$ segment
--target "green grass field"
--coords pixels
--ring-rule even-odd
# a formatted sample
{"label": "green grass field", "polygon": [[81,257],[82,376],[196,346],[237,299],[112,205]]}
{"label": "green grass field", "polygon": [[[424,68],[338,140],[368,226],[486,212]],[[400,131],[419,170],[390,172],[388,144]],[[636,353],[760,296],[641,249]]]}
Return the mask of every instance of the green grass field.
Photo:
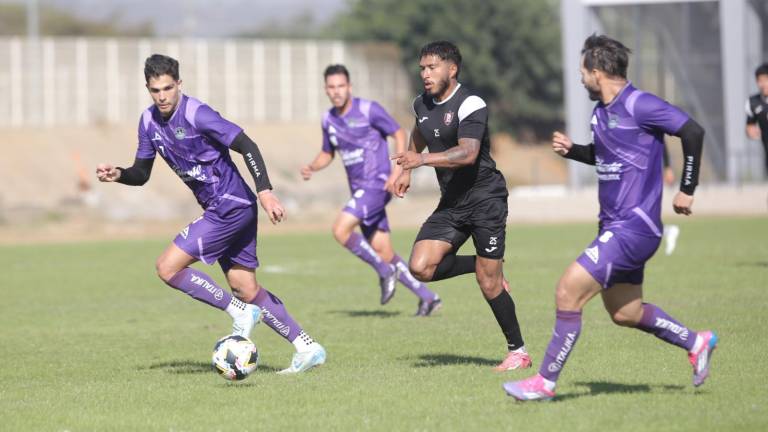
{"label": "green grass field", "polygon": [[[389,306],[379,307],[375,273],[334,243],[329,234],[270,235],[268,226],[260,239],[258,280],[279,296],[309,333],[327,347],[327,365],[300,376],[278,376],[273,372],[288,365],[293,348],[262,324],[253,333],[263,359],[259,370],[242,383],[228,383],[210,370],[210,351],[215,340],[229,331],[231,323],[225,313],[206,307],[163,285],[154,273],[154,260],[171,237],[157,240],[1,247],[0,305],[0,431],[41,431],[428,430],[637,430],[660,431],[688,430],[745,431],[768,430],[767,351],[763,321],[768,302],[768,219],[694,219],[677,219],[682,231],[675,255],[656,254],[646,270],[646,297],[692,328],[714,328],[721,338],[709,381],[697,391],[691,385],[691,370],[684,352],[642,332],[614,327],[597,298],[586,308],[582,335],[560,380],[557,399],[549,403],[517,404],[500,389],[504,380],[524,378],[535,370],[497,374],[490,370],[504,355],[504,340],[471,275],[432,284],[444,300],[444,309],[429,319],[414,318],[417,299],[402,286]],[[594,225],[509,226],[505,270],[511,281],[525,340],[537,367],[554,323],[553,288],[561,272],[593,238]],[[395,232],[396,248],[406,256],[415,232]],[[224,282],[218,266],[205,268],[220,282]]]}

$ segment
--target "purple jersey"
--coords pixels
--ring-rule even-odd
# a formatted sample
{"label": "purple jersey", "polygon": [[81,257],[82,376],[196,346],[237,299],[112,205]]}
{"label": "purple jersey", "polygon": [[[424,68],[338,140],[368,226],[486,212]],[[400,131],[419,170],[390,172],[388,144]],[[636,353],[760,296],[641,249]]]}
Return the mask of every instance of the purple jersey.
{"label": "purple jersey", "polygon": [[382,189],[391,172],[391,164],[389,158],[388,146],[386,137],[395,133],[401,127],[377,102],[353,97],[351,109],[345,114],[339,117],[334,107],[323,116],[322,122],[323,138],[322,151],[333,154],[338,150],[346,170],[350,189],[354,190],[365,188]]}
{"label": "purple jersey", "polygon": [[685,112],[652,94],[640,91],[628,83],[609,105],[599,102],[594,109],[591,124],[593,140],[595,146],[596,168],[599,184],[600,222],[603,227],[619,224],[645,231],[649,229],[656,236],[661,237],[662,156],[664,143],[664,134],[674,134],[690,119]]}
{"label": "purple jersey", "polygon": [[139,123],[137,157],[143,159],[153,159],[158,151],[172,169],[193,192],[199,204],[205,209],[247,207],[256,202],[254,194],[244,181],[229,155],[229,147],[237,135],[243,132],[241,128],[223,118],[209,106],[194,98],[182,95],[177,107],[171,118],[166,121],[154,105],[144,110]]}

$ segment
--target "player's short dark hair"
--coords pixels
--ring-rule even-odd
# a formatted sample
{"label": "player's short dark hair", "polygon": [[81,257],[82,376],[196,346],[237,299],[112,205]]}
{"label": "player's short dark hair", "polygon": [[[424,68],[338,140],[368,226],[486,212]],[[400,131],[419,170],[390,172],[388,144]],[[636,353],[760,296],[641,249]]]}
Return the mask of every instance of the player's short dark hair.
{"label": "player's short dark hair", "polygon": [[327,66],[324,72],[324,79],[326,79],[332,75],[342,74],[346,77],[348,82],[350,81],[350,77],[348,69],[344,65],[340,64],[334,64]]}
{"label": "player's short dark hair", "polygon": [[154,54],[147,58],[145,62],[144,73],[146,82],[148,83],[150,78],[156,78],[164,75],[168,75],[172,77],[174,81],[179,81],[179,64],[177,60],[165,55],[158,54]]}
{"label": "player's short dark hair", "polygon": [[438,57],[442,60],[451,62],[457,66],[456,78],[458,79],[459,73],[461,69],[462,56],[457,46],[449,41],[434,41],[422,46],[420,53],[420,58],[431,55],[434,55]]}
{"label": "player's short dark hair", "polygon": [[594,33],[585,40],[583,48],[581,52],[584,57],[584,67],[588,70],[596,69],[602,71],[611,76],[625,78],[627,77],[627,71],[631,50],[620,42],[605,35],[598,35]]}
{"label": "player's short dark hair", "polygon": [[755,73],[755,78],[757,78],[761,75],[768,75],[768,63],[764,63],[762,64],[756,68]]}

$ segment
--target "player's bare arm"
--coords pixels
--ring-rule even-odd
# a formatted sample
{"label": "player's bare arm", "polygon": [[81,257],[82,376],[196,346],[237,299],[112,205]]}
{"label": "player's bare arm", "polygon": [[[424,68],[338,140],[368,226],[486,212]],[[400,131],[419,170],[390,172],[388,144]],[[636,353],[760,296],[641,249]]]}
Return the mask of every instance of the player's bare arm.
{"label": "player's bare arm", "polygon": [[[397,153],[389,159],[398,161],[396,160],[409,154],[411,158],[420,158],[423,151],[426,147],[426,142],[416,126],[415,125],[412,131],[408,149],[407,151]],[[401,173],[395,181],[392,192],[400,198],[403,198],[410,186],[410,178],[411,174],[410,169],[406,169],[399,163],[395,165],[400,167]]]}
{"label": "player's bare arm", "polygon": [[443,152],[433,153],[417,153],[409,151],[393,157],[402,168],[404,170],[410,170],[424,165],[439,168],[456,168],[473,164],[476,160],[479,153],[481,143],[480,140],[473,138],[459,138],[458,145]]}
{"label": "player's bare arm", "polygon": [[304,180],[310,180],[314,172],[321,170],[325,168],[333,161],[334,155],[331,153],[323,151],[320,151],[311,163],[301,167],[300,172],[301,175]]}
{"label": "player's bare arm", "polygon": [[[384,187],[388,192],[393,193],[395,192],[395,183],[403,171],[402,166],[395,164],[386,182]],[[391,135],[395,141],[395,154],[403,153],[406,149],[406,132],[401,128]]]}

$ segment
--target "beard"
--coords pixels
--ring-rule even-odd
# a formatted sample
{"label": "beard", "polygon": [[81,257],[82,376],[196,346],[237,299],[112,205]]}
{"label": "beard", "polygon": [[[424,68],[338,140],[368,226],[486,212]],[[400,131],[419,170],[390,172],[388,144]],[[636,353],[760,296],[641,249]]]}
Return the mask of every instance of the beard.
{"label": "beard", "polygon": [[433,86],[429,94],[434,97],[441,96],[448,88],[450,83],[448,79],[443,79],[441,80],[437,80]]}
{"label": "beard", "polygon": [[588,91],[589,99],[593,101],[600,101],[601,99],[601,94],[599,90],[592,89],[588,87],[585,86],[586,90]]}

